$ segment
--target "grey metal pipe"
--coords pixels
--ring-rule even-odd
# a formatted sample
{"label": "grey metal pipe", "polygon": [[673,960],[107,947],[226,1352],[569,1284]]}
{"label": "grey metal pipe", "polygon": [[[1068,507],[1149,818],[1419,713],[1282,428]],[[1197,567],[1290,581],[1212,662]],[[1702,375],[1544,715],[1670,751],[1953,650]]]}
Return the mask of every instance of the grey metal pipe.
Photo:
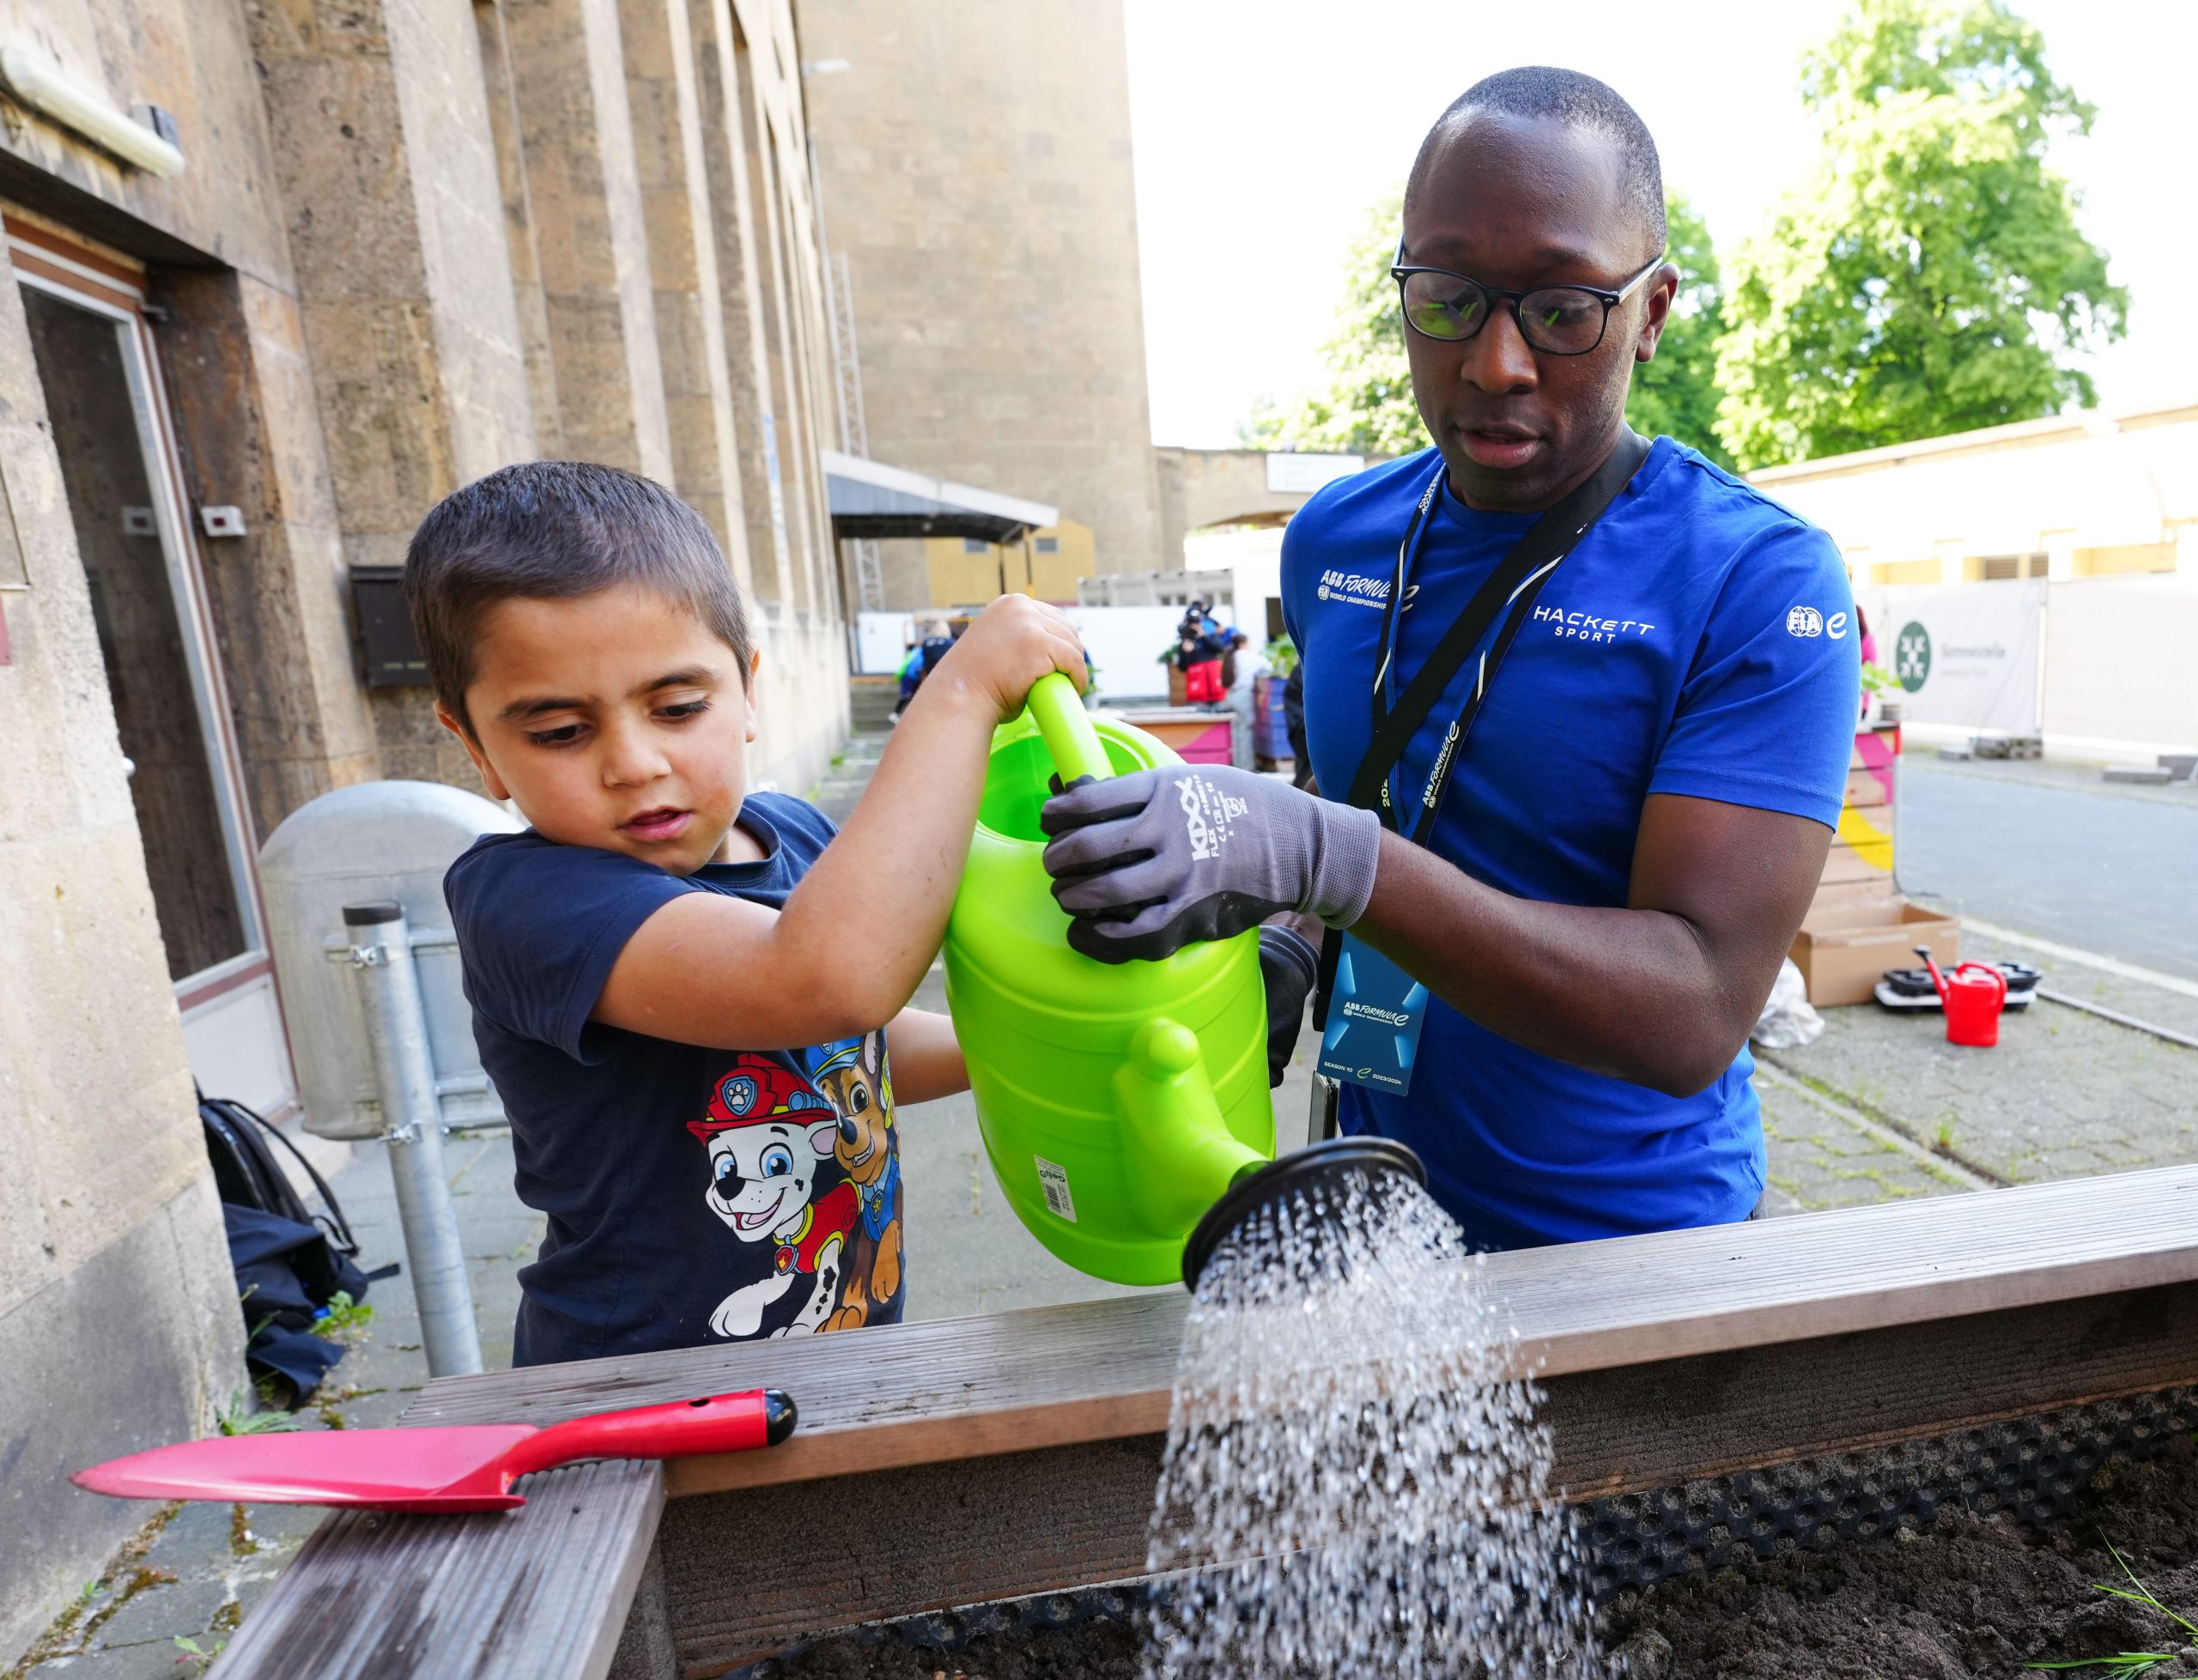
{"label": "grey metal pipe", "polygon": [[350,959],[362,977],[365,1015],[381,1103],[389,1159],[429,1371],[434,1376],[479,1373],[483,1365],[465,1260],[444,1167],[442,1119],[412,949],[402,906],[390,900],[344,907],[343,916],[351,943]]}

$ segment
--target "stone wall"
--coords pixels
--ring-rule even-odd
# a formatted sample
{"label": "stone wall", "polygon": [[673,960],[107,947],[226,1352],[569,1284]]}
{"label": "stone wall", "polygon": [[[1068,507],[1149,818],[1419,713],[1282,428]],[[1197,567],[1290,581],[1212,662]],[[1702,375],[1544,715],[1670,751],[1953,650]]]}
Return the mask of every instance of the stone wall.
{"label": "stone wall", "polygon": [[203,1430],[242,1380],[241,1332],[219,1212],[196,1119],[191,1084],[76,543],[13,269],[0,252],[0,463],[29,587],[0,591],[13,662],[0,668],[0,738],[9,744],[0,791],[0,1657],[18,1650],[148,1513],[136,1506],[78,1493],[64,1478],[80,1465]]}
{"label": "stone wall", "polygon": [[[73,240],[131,276],[148,298],[186,500],[243,510],[243,537],[194,543],[251,825],[262,835],[319,792],[385,774],[473,784],[473,772],[416,688],[365,689],[350,618],[349,567],[396,563],[421,512],[449,488],[507,462],[548,453],[611,460],[664,478],[704,512],[756,600],[764,654],[756,773],[796,793],[815,785],[846,734],[847,645],[816,447],[837,440],[797,47],[789,0],[0,0],[0,39],[40,46],[70,79],[119,112],[149,102],[173,114],[188,167],[170,182],[140,174],[11,102],[0,125],[0,203],[12,227]],[[0,553],[9,657],[0,666],[0,1667],[148,1514],[71,1489],[68,1469],[203,1429],[243,1386],[240,1317],[85,575],[14,275],[0,246],[0,482],[21,562]]]}
{"label": "stone wall", "polygon": [[877,459],[1058,506],[1063,517],[1092,527],[1100,572],[1147,571],[1164,565],[1150,429],[1123,25],[1116,0],[1034,4],[1028,0],[961,0],[951,7],[883,0],[799,0],[802,57],[816,68],[806,83],[829,247],[848,258],[869,450]]}

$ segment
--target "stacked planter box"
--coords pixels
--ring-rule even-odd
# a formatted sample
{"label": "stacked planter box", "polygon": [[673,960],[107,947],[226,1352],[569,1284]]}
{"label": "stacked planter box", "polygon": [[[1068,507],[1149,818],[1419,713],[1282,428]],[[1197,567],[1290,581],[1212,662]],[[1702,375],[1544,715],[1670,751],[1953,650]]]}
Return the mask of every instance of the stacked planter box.
{"label": "stacked planter box", "polygon": [[1908,901],[1897,889],[1894,855],[1895,814],[1901,737],[1897,724],[1861,729],[1855,737],[1838,829],[1809,913],[1789,952],[1806,982],[1808,1002],[1819,1007],[1870,1001],[1877,979],[1888,968],[1913,966],[1913,947],[1928,945],[1943,968],[1958,961],[1958,920]]}

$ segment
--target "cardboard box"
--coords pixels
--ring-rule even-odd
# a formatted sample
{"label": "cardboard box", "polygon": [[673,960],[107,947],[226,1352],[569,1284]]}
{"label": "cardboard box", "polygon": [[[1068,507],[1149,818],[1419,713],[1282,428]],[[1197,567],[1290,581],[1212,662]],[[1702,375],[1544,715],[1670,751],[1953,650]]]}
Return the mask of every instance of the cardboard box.
{"label": "cardboard box", "polygon": [[1914,904],[1897,895],[1859,901],[1818,904],[1806,919],[1788,953],[1806,979],[1807,1001],[1813,1006],[1825,1007],[1871,1001],[1877,981],[1887,969],[1918,966],[1912,948],[1927,945],[1943,972],[1958,962],[1959,920]]}

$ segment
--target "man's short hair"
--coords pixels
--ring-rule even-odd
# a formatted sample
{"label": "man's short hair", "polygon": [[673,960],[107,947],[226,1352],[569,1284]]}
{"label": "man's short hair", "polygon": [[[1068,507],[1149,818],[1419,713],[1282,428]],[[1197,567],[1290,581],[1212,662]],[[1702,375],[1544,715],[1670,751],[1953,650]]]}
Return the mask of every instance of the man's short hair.
{"label": "man's short hair", "polygon": [[471,733],[474,731],[464,700],[475,672],[475,655],[483,622],[492,607],[507,599],[572,600],[623,585],[648,589],[687,610],[734,653],[744,686],[752,653],[751,631],[730,566],[712,531],[695,511],[664,487],[641,476],[598,464],[544,460],[507,465],[451,493],[428,512],[410,542],[404,573],[405,595],[436,701]]}
{"label": "man's short hair", "polygon": [[1606,83],[1581,72],[1550,66],[1523,66],[1497,72],[1473,85],[1450,105],[1428,131],[1413,165],[1405,193],[1407,205],[1418,197],[1441,145],[1472,112],[1490,111],[1519,118],[1547,120],[1606,136],[1618,147],[1622,162],[1622,190],[1628,205],[1649,233],[1651,246],[1642,259],[1665,251],[1667,235],[1660,156],[1652,136],[1633,107]]}

